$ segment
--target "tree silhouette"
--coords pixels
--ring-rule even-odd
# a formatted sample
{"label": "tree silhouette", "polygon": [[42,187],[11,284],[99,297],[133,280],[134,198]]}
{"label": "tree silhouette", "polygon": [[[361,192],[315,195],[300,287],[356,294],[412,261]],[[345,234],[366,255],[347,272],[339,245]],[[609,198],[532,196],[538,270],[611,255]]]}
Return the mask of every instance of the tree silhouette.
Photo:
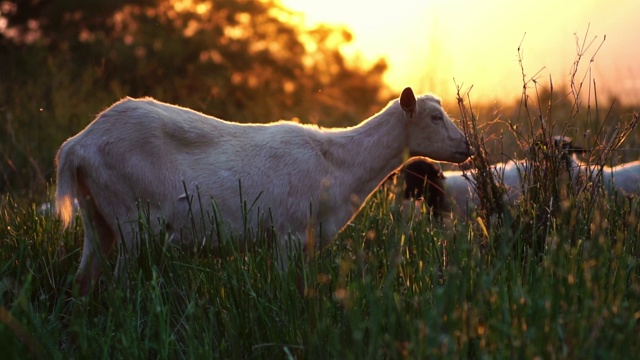
{"label": "tree silhouette", "polygon": [[[350,65],[339,52],[339,45],[352,39],[348,31],[324,26],[309,30],[301,29],[294,16],[274,1],[198,1],[140,0],[131,2],[117,1],[101,1],[91,2],[68,0],[67,1],[18,2],[7,14],[9,31],[4,31],[3,43],[23,46],[44,46],[54,57],[63,56],[81,72],[87,65],[99,69],[101,80],[129,96],[149,95],[205,110],[211,109],[220,115],[254,121],[272,121],[283,115],[315,120],[340,118],[342,122],[353,123],[365,112],[371,111],[371,102],[379,100],[385,64],[382,60],[368,69]],[[30,30],[37,31],[38,40],[31,40],[35,35]]]}

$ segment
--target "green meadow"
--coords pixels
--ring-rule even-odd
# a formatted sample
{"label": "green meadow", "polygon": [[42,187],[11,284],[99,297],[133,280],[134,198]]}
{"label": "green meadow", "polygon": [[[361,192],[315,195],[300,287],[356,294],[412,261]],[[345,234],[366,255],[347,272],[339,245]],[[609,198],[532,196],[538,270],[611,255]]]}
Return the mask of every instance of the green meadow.
{"label": "green meadow", "polygon": [[[75,298],[70,291],[82,247],[82,228],[78,222],[64,233],[54,216],[39,214],[35,206],[20,207],[8,197],[3,198],[0,232],[1,281],[0,286],[0,345],[6,358],[279,358],[632,358],[639,351],[640,285],[638,258],[640,251],[640,201],[597,198],[592,206],[581,206],[579,199],[565,202],[544,228],[531,225],[531,219],[506,217],[500,226],[480,226],[481,218],[440,225],[427,215],[415,217],[388,199],[388,191],[382,190],[374,194],[365,208],[332,244],[307,262],[298,255],[290,270],[282,273],[273,266],[273,251],[262,247],[245,254],[231,243],[223,246],[222,254],[202,251],[195,255],[162,246],[162,235],[144,234],[139,266],[125,286],[109,285],[109,269],[102,282],[87,298]],[[304,276],[305,290],[302,296],[295,287],[298,272]],[[545,246],[538,250],[531,242],[543,235]],[[514,211],[523,214],[533,211],[523,203]]]}

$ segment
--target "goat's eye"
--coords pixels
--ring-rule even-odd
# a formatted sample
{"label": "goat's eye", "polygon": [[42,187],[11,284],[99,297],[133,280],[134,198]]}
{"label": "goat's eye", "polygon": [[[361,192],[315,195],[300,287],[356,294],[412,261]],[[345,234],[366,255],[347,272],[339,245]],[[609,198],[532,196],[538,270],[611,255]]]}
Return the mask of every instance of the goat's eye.
{"label": "goat's eye", "polygon": [[432,114],[431,117],[433,121],[442,121],[443,119],[443,115],[441,114]]}

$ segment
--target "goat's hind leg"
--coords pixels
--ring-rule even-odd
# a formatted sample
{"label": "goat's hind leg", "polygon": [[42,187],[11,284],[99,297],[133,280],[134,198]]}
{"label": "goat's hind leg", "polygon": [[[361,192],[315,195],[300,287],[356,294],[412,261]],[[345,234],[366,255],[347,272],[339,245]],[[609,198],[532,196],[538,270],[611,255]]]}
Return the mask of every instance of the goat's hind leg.
{"label": "goat's hind leg", "polygon": [[83,297],[88,293],[95,283],[100,277],[104,269],[108,257],[113,249],[115,242],[115,235],[112,229],[92,202],[88,202],[88,206],[82,207],[82,215],[84,226],[84,239],[82,255],[78,271],[75,276],[75,282],[78,288],[78,294]]}

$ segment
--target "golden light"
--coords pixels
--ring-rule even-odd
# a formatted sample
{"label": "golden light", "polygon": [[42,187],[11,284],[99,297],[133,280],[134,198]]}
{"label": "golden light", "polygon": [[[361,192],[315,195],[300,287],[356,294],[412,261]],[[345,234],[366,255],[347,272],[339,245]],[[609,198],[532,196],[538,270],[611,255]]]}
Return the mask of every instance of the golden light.
{"label": "golden light", "polygon": [[[360,54],[360,58],[370,62],[382,56],[387,59],[389,66],[386,80],[394,90],[409,86],[421,92],[434,92],[445,98],[455,96],[454,80],[465,88],[473,86],[472,97],[479,100],[506,99],[518,98],[523,88],[523,69],[525,81],[534,76],[543,84],[548,84],[551,76],[555,87],[568,82],[571,68],[583,41],[592,46],[585,46],[579,75],[589,78],[597,83],[598,93],[604,96],[615,95],[627,102],[640,102],[640,46],[637,41],[640,31],[640,23],[635,19],[640,10],[640,1],[624,0],[613,2],[602,0],[582,0],[521,2],[506,0],[477,1],[473,0],[380,0],[358,1],[330,0],[319,1],[299,0],[281,0],[285,7],[301,12],[309,25],[321,23],[344,25],[352,31],[355,40],[341,51],[351,57]],[[606,36],[606,41],[597,49]]]}
{"label": "golden light", "polygon": [[211,8],[211,4],[209,3],[202,3],[197,5],[196,6],[195,8],[197,13],[201,15],[207,13]]}
{"label": "golden light", "polygon": [[200,15],[204,14],[210,11],[212,7],[212,2],[196,2],[192,0],[175,0],[171,2],[175,11],[180,13],[181,12],[191,11],[196,13]]}

